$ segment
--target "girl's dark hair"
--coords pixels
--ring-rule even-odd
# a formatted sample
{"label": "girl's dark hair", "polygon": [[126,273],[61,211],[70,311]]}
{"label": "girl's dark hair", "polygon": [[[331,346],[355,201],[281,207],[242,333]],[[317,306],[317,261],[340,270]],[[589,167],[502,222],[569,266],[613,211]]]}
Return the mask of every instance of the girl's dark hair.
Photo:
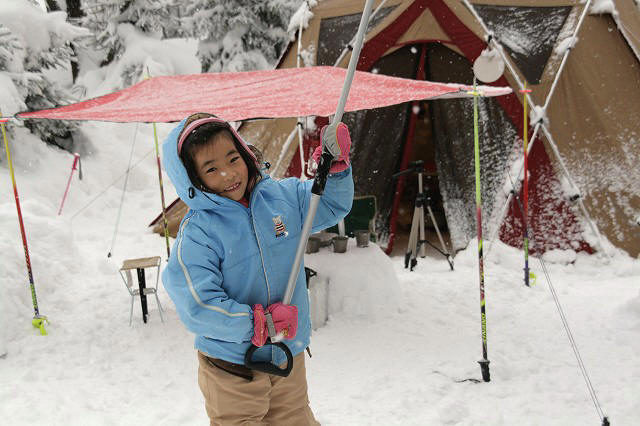
{"label": "girl's dark hair", "polygon": [[[218,135],[223,134],[230,138],[245,164],[248,170],[248,176],[247,189],[245,195],[248,199],[250,190],[254,187],[261,175],[257,165],[254,159],[247,151],[243,145],[235,136],[231,130],[228,123],[220,123],[210,122],[197,127],[188,135],[183,144],[180,154],[180,158],[193,185],[200,190],[207,192],[211,192],[200,179],[196,170],[195,160],[195,156],[198,151],[212,142]],[[192,122],[199,119],[209,117],[215,117],[214,115],[205,113],[198,113],[190,115],[185,123],[183,130]]]}

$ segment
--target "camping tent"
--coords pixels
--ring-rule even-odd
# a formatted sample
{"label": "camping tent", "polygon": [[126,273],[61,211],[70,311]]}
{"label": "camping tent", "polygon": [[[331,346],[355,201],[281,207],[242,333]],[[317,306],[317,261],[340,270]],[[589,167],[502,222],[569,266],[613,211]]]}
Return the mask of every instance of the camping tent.
{"label": "camping tent", "polygon": [[[555,248],[591,251],[595,244],[574,201],[576,193],[562,173],[550,144],[555,142],[560,156],[578,187],[588,214],[608,241],[636,257],[640,252],[640,229],[635,223],[640,211],[640,140],[640,60],[640,11],[633,0],[613,0],[619,13],[586,16],[544,117],[554,142],[539,136],[529,155],[529,217],[531,252],[540,253]],[[390,175],[405,168],[409,161],[422,158],[427,164],[426,186],[430,189],[436,212],[441,211],[446,220],[454,250],[462,249],[475,234],[472,116],[471,100],[453,99],[409,103],[344,115],[353,139],[352,154],[356,195],[376,195],[379,213],[377,227],[391,244],[403,223],[409,223],[416,183],[409,180],[394,182]],[[435,81],[473,83],[471,65],[487,45],[483,28],[461,1],[447,0],[386,0],[371,22],[357,69],[389,75]],[[520,81],[526,81],[535,105],[543,105],[584,6],[583,2],[562,0],[474,0],[474,8],[504,47]],[[514,164],[521,164],[523,108],[515,78],[507,72],[494,85],[514,87],[514,95],[485,99],[480,103],[483,210],[485,231],[500,225],[500,239],[516,247],[522,247],[522,213],[516,202],[510,204],[507,217],[499,223],[499,213],[518,171]],[[301,38],[304,57],[315,57],[314,65],[333,65],[356,31],[364,0],[327,0],[318,4]],[[287,137],[296,124],[295,118],[247,122],[240,130],[244,137],[257,145],[271,162],[283,155],[288,166],[272,171],[275,176],[297,175],[301,172],[296,143],[282,153]],[[279,63],[279,68],[295,68],[297,52],[294,41]],[[318,142],[317,132],[307,131],[303,150],[306,158]],[[347,67],[348,54],[337,66]],[[317,116],[315,122],[318,126],[327,120]]]}

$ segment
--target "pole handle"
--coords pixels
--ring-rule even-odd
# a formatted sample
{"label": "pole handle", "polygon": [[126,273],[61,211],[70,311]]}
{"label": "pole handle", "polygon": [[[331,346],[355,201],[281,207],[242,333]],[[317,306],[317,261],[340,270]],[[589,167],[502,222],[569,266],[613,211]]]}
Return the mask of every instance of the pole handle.
{"label": "pole handle", "polygon": [[283,342],[272,342],[268,338],[265,345],[271,345],[280,348],[285,354],[287,358],[287,365],[282,368],[272,363],[266,362],[255,362],[252,360],[254,352],[259,348],[253,344],[245,354],[245,366],[253,370],[264,372],[266,373],[283,377],[287,377],[291,372],[293,365],[293,357],[289,348]]}

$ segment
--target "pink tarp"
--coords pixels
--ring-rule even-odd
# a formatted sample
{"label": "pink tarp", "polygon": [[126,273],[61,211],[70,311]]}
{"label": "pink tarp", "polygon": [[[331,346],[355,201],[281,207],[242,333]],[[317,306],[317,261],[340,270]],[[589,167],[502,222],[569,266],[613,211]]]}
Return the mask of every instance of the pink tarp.
{"label": "pink tarp", "polygon": [[[335,113],[346,74],[346,69],[324,66],[303,68],[227,73],[214,73],[157,77],[146,80],[123,90],[89,100],[53,109],[19,113],[18,117],[25,119],[38,118],[72,120],[90,120],[120,122],[176,122],[193,112],[211,112],[229,121],[263,118],[293,117],[314,115],[327,116]],[[354,77],[345,110],[352,111],[383,107],[410,101],[443,97],[468,97],[469,86],[404,79],[357,71]],[[482,86],[483,96],[497,96],[512,93],[510,88],[486,87]]]}

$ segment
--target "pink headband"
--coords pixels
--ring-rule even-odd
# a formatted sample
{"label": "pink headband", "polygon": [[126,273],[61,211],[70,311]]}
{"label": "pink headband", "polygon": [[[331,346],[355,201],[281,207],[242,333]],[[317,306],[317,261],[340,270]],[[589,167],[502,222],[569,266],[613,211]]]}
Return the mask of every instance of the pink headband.
{"label": "pink headband", "polygon": [[232,126],[230,126],[228,122],[216,117],[206,117],[199,119],[195,120],[185,127],[181,133],[178,142],[177,151],[178,149],[178,155],[180,155],[183,144],[189,135],[199,127],[202,125],[209,123],[215,123],[224,125],[224,128],[230,131],[237,140],[238,140],[245,150],[254,160],[257,164],[257,159],[254,154]]}

